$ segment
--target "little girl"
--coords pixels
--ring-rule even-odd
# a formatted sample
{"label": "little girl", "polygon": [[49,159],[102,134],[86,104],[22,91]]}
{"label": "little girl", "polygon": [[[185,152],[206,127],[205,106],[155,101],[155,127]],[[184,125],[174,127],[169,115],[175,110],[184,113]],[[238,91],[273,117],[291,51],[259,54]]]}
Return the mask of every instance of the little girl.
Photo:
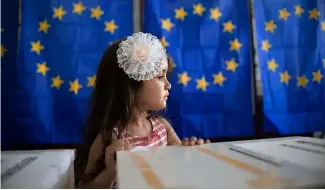
{"label": "little girl", "polygon": [[134,34],[126,39],[117,42],[113,44],[107,49],[102,58],[96,76],[96,83],[92,94],[90,108],[89,106],[90,114],[88,118],[83,145],[77,150],[77,154],[75,162],[75,171],[77,188],[86,188],[90,189],[99,188],[111,188],[115,180],[116,173],[115,168],[116,163],[115,158],[116,151],[127,150],[137,146],[143,146],[147,147],[173,145],[188,145],[203,144],[204,140],[193,137],[190,140],[185,138],[182,142],[178,137],[169,123],[164,118],[159,115],[159,110],[164,110],[171,86],[167,78],[171,73],[172,60],[167,55],[165,50],[160,42],[156,37],[149,34],[139,32]]}

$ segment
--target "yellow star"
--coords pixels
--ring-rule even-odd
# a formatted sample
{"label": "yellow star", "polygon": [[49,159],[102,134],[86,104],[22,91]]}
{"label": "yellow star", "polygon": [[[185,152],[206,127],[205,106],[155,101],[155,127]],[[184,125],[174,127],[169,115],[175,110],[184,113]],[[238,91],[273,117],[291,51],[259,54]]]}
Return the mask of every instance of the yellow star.
{"label": "yellow star", "polygon": [[189,81],[192,79],[188,76],[187,72],[185,72],[181,74],[178,74],[178,79],[179,77],[178,84],[184,84],[182,85],[187,86]]}
{"label": "yellow star", "polygon": [[309,19],[313,19],[317,20],[320,14],[316,8],[315,8],[312,10],[307,11],[309,12]]}
{"label": "yellow star", "polygon": [[309,81],[304,75],[300,77],[297,77],[297,86],[300,87],[301,86],[302,87],[306,87],[306,86]]}
{"label": "yellow star", "polygon": [[50,69],[46,64],[45,60],[44,62],[40,64],[41,63],[37,63],[37,71],[35,72],[40,73],[44,76],[46,76],[46,74]]}
{"label": "yellow star", "polygon": [[269,50],[272,46],[269,42],[268,40],[263,40],[262,43],[262,50],[266,51],[267,53]]}
{"label": "yellow star", "polygon": [[230,59],[232,60],[226,61],[227,68],[225,69],[229,71],[230,70],[234,72],[235,72],[238,66],[238,65],[235,60],[234,58]]}
{"label": "yellow star", "polygon": [[78,79],[75,79],[72,83],[70,80],[69,85],[70,85],[69,92],[72,92],[77,95],[80,88],[81,90],[82,86],[83,85],[79,84]]}
{"label": "yellow star", "polygon": [[219,9],[220,8],[213,8],[215,9],[210,9],[210,15],[211,13],[210,18],[215,20],[216,22],[220,20],[219,19],[222,15],[222,14]]}
{"label": "yellow star", "polygon": [[3,46],[5,45],[1,44],[1,56],[2,58],[7,51],[9,51]]}
{"label": "yellow star", "polygon": [[165,48],[169,46],[169,44],[165,37],[162,37],[161,40],[160,40],[163,46],[164,48],[165,46]]}
{"label": "yellow star", "polygon": [[80,3],[75,4],[77,3],[73,3],[73,13],[76,13],[80,15],[81,17],[82,12],[87,9],[86,8],[82,3],[83,2],[78,2]]}
{"label": "yellow star", "polygon": [[223,76],[222,72],[217,73],[219,74],[213,74],[213,78],[214,78],[213,84],[217,84],[222,87],[224,82],[226,79],[227,78]]}
{"label": "yellow star", "polygon": [[234,40],[229,42],[230,46],[230,51],[233,51],[234,50],[238,52],[239,50],[242,46],[242,45],[237,38],[235,39]]}
{"label": "yellow star", "polygon": [[288,71],[284,71],[286,72],[280,73],[280,82],[283,83],[287,84],[288,86],[289,81],[292,77],[288,74]]}
{"label": "yellow star", "polygon": [[233,25],[234,24],[230,21],[223,23],[223,32],[227,32],[232,33],[233,31],[236,27],[237,26]]}
{"label": "yellow star", "polygon": [[50,78],[52,79],[52,83],[51,87],[56,87],[54,88],[60,89],[60,87],[64,82],[64,81],[60,79],[60,75],[58,75],[55,77]]}
{"label": "yellow star", "polygon": [[196,89],[201,89],[205,92],[207,87],[209,84],[205,79],[204,75],[201,79],[196,79],[196,83],[197,83]]}
{"label": "yellow star", "polygon": [[119,28],[118,25],[115,24],[115,20],[113,19],[109,22],[106,21],[105,24],[106,26],[104,31],[108,31],[112,34],[114,34],[115,30]]}
{"label": "yellow star", "polygon": [[295,15],[300,16],[301,16],[302,13],[304,13],[304,9],[303,8],[302,9],[300,5],[296,5],[295,8]]}
{"label": "yellow star", "polygon": [[87,87],[94,87],[96,79],[96,75],[95,75],[91,77],[87,77],[88,81]]}
{"label": "yellow star", "polygon": [[31,51],[34,52],[36,52],[39,56],[41,51],[42,50],[44,49],[44,47],[41,43],[39,39],[37,42],[31,42],[31,47],[32,45]]}
{"label": "yellow star", "polygon": [[174,63],[172,63],[172,68],[176,68],[176,64]]}
{"label": "yellow star", "polygon": [[274,72],[275,72],[278,66],[278,65],[275,61],[275,59],[270,60],[272,61],[268,61],[268,70],[270,70]]}
{"label": "yellow star", "polygon": [[161,19],[162,24],[162,28],[168,31],[170,31],[173,26],[174,28],[174,24],[172,23],[171,22],[169,18],[167,19]]}
{"label": "yellow star", "polygon": [[277,26],[274,22],[273,20],[268,21],[270,22],[265,22],[265,31],[269,31],[269,32],[273,33],[274,31],[277,27]]}
{"label": "yellow star", "polygon": [[201,5],[203,4],[199,3],[195,5],[193,5],[194,12],[193,10],[194,15],[195,14],[202,16],[202,15],[205,10],[205,8]]}
{"label": "yellow star", "polygon": [[66,13],[66,11],[64,10],[62,5],[60,5],[59,8],[54,8],[53,12],[54,10],[53,19],[55,18],[59,18],[57,19],[62,20],[63,17]]}
{"label": "yellow star", "polygon": [[39,22],[39,29],[38,30],[39,32],[42,31],[45,33],[47,33],[49,28],[51,27],[50,23],[49,25],[46,18],[43,22]]}
{"label": "yellow star", "polygon": [[314,81],[318,83],[320,83],[322,78],[323,78],[323,76],[320,71],[321,70],[317,70],[317,72],[312,72],[313,76],[313,80],[312,78],[313,82],[314,82]]}
{"label": "yellow star", "polygon": [[325,21],[322,21],[321,23],[321,27],[322,31],[324,31],[325,33]]}
{"label": "yellow star", "polygon": [[184,21],[185,18],[188,14],[184,9],[182,6],[181,8],[173,10],[175,11],[175,19],[180,19],[180,20]]}
{"label": "yellow star", "polygon": [[5,31],[3,30],[5,29],[1,28],[1,32]]}
{"label": "yellow star", "polygon": [[102,7],[98,6],[95,8],[91,8],[91,14],[90,18],[97,18],[95,19],[100,20],[100,18],[104,13],[104,11],[100,8]]}
{"label": "yellow star", "polygon": [[287,18],[291,15],[290,14],[285,7],[284,9],[282,9],[278,11],[279,13],[279,18],[285,20],[286,22]]}

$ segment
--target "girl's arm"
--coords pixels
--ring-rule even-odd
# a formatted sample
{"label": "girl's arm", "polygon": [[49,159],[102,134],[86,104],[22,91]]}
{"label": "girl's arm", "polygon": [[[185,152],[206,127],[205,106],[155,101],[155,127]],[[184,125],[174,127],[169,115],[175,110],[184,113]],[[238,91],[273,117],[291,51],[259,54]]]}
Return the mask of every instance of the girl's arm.
{"label": "girl's arm", "polygon": [[159,118],[159,120],[165,127],[167,131],[167,145],[182,145],[182,141],[179,138],[174,130],[170,124],[167,120],[163,118]]}
{"label": "girl's arm", "polygon": [[[101,136],[102,135],[97,135],[97,136],[90,149],[88,159],[87,165],[85,171],[84,178],[82,179],[81,180],[77,186],[77,188],[86,189],[99,189],[104,188],[106,189],[111,188],[115,180],[116,174],[115,167],[114,167],[107,168],[107,167],[94,178],[91,180],[87,180],[87,176],[96,169],[97,160],[102,156],[103,152],[104,149],[105,151],[103,140]],[[112,167],[115,164],[113,163],[112,163]],[[103,160],[104,164],[105,164],[104,158]]]}
{"label": "girl's arm", "polygon": [[99,175],[92,180],[84,183],[81,182],[77,187],[79,189],[111,189],[115,180],[115,172],[113,172],[110,170],[106,168],[99,174]]}

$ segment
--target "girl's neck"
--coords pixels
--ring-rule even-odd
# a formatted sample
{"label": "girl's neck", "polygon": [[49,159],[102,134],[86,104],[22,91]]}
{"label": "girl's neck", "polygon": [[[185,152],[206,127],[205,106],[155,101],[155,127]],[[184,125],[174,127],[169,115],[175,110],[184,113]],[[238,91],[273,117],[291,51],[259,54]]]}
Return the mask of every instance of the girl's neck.
{"label": "girl's neck", "polygon": [[148,122],[147,117],[148,115],[146,111],[142,111],[138,108],[136,109],[134,109],[133,114],[131,117],[131,120],[129,124],[131,126],[134,128],[141,128]]}
{"label": "girl's neck", "polygon": [[145,137],[149,135],[152,132],[153,128],[150,121],[148,120],[146,112],[137,112],[136,111],[137,115],[134,115],[131,120],[128,124],[126,128],[126,131],[130,134],[139,137]]}

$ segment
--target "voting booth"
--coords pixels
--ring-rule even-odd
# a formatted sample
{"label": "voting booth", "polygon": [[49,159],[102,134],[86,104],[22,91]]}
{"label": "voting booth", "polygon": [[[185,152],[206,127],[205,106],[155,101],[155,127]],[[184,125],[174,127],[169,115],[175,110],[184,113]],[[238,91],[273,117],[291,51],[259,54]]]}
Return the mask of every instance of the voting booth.
{"label": "voting booth", "polygon": [[291,138],[268,139],[260,140],[205,144],[199,146],[187,147],[177,146],[142,149],[131,151],[122,151],[117,153],[117,182],[118,188],[135,188],[139,189],[150,188],[256,188],[312,188],[325,187],[325,141],[321,139],[308,138],[304,137],[289,137]]}
{"label": "voting booth", "polygon": [[38,151],[1,151],[1,188],[10,189],[62,189],[67,188],[71,189],[74,188],[74,166],[73,162],[75,157],[75,150],[45,150],[41,151],[37,150]]}

